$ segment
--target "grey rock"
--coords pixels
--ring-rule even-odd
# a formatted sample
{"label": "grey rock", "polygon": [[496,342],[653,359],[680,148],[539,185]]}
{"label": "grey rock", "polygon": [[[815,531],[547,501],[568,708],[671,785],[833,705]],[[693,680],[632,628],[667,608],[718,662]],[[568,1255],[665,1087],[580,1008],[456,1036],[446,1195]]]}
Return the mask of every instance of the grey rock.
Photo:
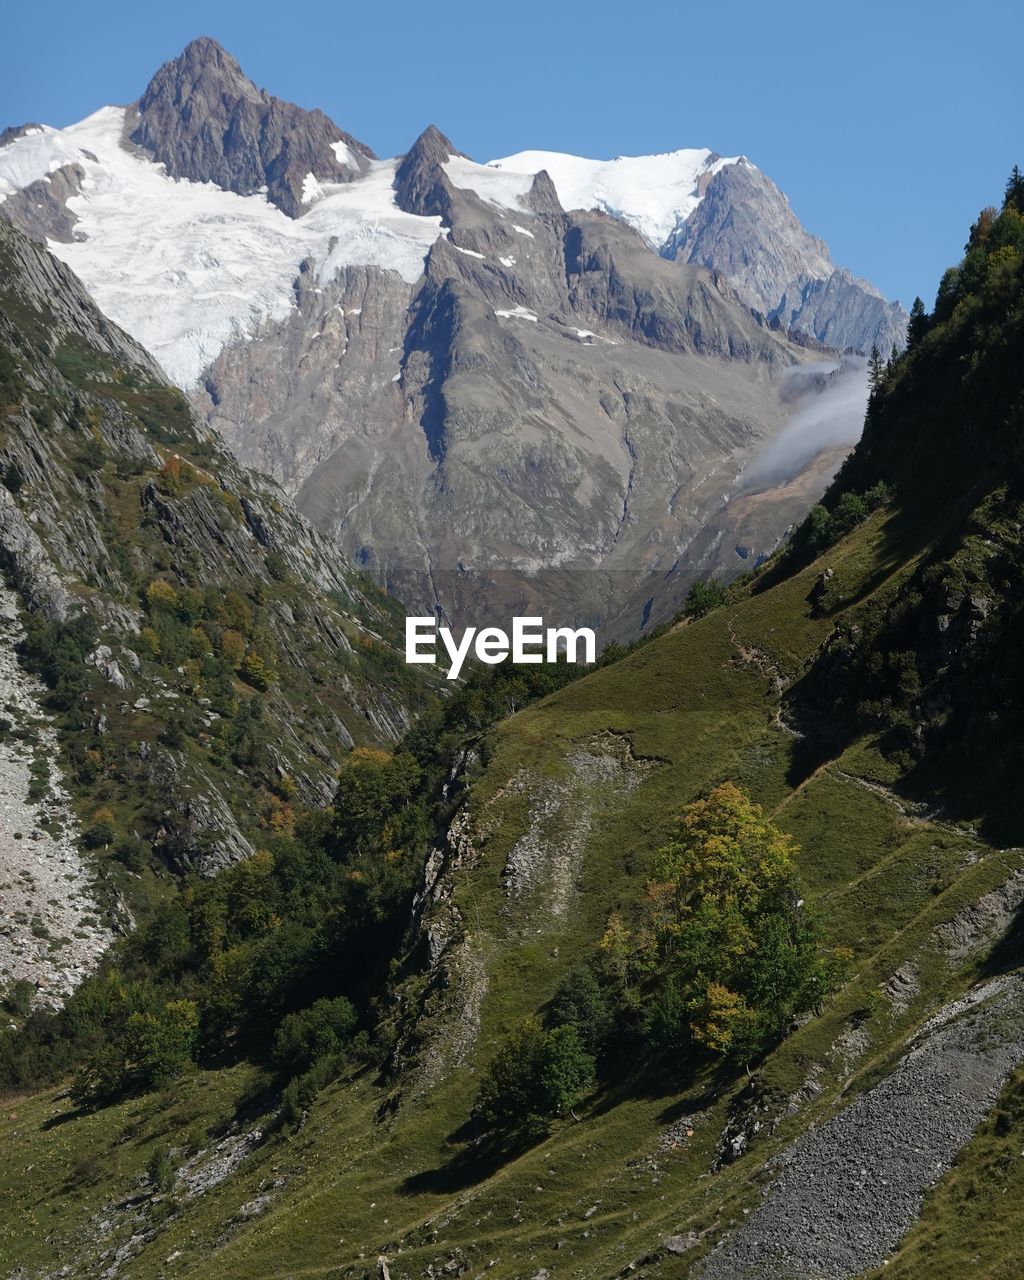
{"label": "grey rock", "polygon": [[55,170],[45,178],[32,183],[11,195],[0,205],[0,214],[34,239],[44,244],[47,240],[71,242],[77,217],[67,206],[67,201],[80,190],[84,171],[79,165],[68,165]]}
{"label": "grey rock", "polygon": [[[451,183],[442,166],[455,149],[433,128],[425,132],[399,168],[395,195],[406,210],[442,216],[450,231],[428,254],[423,279],[413,286],[378,268],[348,268],[333,281],[313,287],[309,270],[296,283],[296,307],[283,322],[225,349],[207,372],[196,402],[245,462],[269,472],[294,494],[302,511],[413,607],[442,608],[453,620],[489,599],[496,609],[529,598],[550,601],[563,618],[606,618],[609,599],[624,607],[642,579],[678,565],[682,595],[689,545],[720,507],[736,476],[792,411],[784,389],[787,370],[817,358],[751,313],[722,274],[658,257],[630,227],[606,215],[563,212],[547,175],[538,175],[519,219]],[[777,522],[765,515],[771,546],[793,521],[788,507]],[[639,626],[639,607],[620,623],[624,630]]]}
{"label": "grey rock", "polygon": [[1018,974],[987,982],[941,1011],[927,1023],[890,1075],[788,1148],[773,1166],[777,1175],[761,1202],[731,1236],[727,1236],[695,1274],[701,1280],[732,1280],[739,1275],[756,1280],[844,1280],[883,1264],[919,1215],[926,1192],[945,1171],[995,1101],[1008,1075],[1024,1060],[1024,987]]}
{"label": "grey rock", "polygon": [[10,574],[15,586],[30,607],[52,621],[64,621],[68,615],[69,599],[58,573],[41,541],[16,504],[15,500],[5,487],[0,486],[0,566]]}
{"label": "grey rock", "polygon": [[770,318],[777,318],[784,328],[811,335],[822,344],[838,349],[866,352],[875,344],[886,355],[892,346],[905,346],[907,315],[898,304],[886,301],[871,285],[834,266],[826,244],[803,229],[782,192],[756,167],[744,159],[723,167],[708,181],[701,203],[660,249],[664,256],[717,269],[729,279],[746,302]]}
{"label": "grey rock", "polygon": [[[307,111],[258,89],[244,74],[235,59],[212,40],[204,37],[191,42],[180,56],[164,64],[153,77],[127,124],[131,142],[165,165],[170,176],[211,183],[247,196],[265,188],[269,199],[292,218],[300,213],[304,175],[340,183],[365,170],[375,154],[364,144],[338,128],[321,110]],[[333,144],[344,143],[346,160],[338,160]]]}
{"label": "grey rock", "polygon": [[116,687],[123,690],[130,688],[132,684],[123,673],[109,646],[101,643],[87,655],[86,661],[100,672],[107,681]]}

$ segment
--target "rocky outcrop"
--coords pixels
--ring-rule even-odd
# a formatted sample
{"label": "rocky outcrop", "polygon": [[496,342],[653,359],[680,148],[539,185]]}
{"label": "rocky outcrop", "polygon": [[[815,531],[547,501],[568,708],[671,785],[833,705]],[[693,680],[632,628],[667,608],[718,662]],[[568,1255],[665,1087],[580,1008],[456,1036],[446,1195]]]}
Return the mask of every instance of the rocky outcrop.
{"label": "rocky outcrop", "polygon": [[93,871],[75,844],[75,818],[64,781],[56,727],[41,706],[44,687],[20,668],[13,649],[25,636],[17,616],[18,597],[0,584],[0,882],[3,886],[4,919],[0,924],[0,988],[9,993],[13,983],[28,984],[34,1003],[57,1007],[98,961],[111,940],[111,901],[97,886]]}
{"label": "rocky outcrop", "polygon": [[375,154],[365,145],[338,128],[321,110],[307,111],[258,89],[244,74],[235,59],[208,37],[192,41],[180,56],[164,64],[150,82],[127,125],[130,141],[164,165],[171,176],[215,184],[244,196],[266,188],[267,198],[293,218],[301,212],[305,176],[341,183],[364,171]]}
{"label": "rocky outcrop", "polygon": [[[147,851],[175,872],[209,874],[252,853],[268,794],[321,806],[332,798],[337,758],[355,744],[393,741],[410,720],[388,637],[393,626],[386,606],[368,595],[337,547],[303,520],[276,484],[244,470],[138,347],[100,315],[72,273],[6,221],[0,224],[0,564],[27,615],[51,627],[25,626],[32,640],[25,657],[47,679],[57,710],[76,709],[66,742],[77,753],[72,782],[85,778],[81,815],[123,802],[113,828],[132,865]],[[192,630],[188,646],[158,636],[146,593],[156,580],[171,602],[183,591],[190,625],[205,619],[208,631]],[[26,840],[3,851],[12,856],[46,842],[45,823],[19,819],[14,826]],[[87,759],[117,761],[101,799],[90,792]],[[235,656],[218,675],[209,667],[226,628],[234,632]],[[244,656],[260,654],[250,685],[238,685]],[[68,813],[60,859],[74,846],[77,818]],[[22,765],[13,759],[8,770],[20,789]],[[17,667],[6,629],[8,667]],[[234,616],[213,617],[227,601]],[[181,641],[189,634],[165,617]]]}
{"label": "rocky outcrop", "polygon": [[905,345],[907,316],[899,304],[889,302],[871,285],[834,266],[825,242],[804,230],[782,192],[755,166],[744,159],[720,168],[706,183],[702,200],[660,250],[667,257],[712,268],[724,273],[747,304],[796,332],[809,334],[828,347],[865,353],[875,344],[886,355],[894,344],[901,349]]}
{"label": "rocky outcrop", "polygon": [[78,165],[66,165],[53,171],[45,178],[37,180],[7,198],[0,206],[0,214],[32,238],[43,243],[49,240],[68,243],[72,240],[77,217],[67,206],[68,200],[80,190],[84,170]]}
{"label": "rocky outcrop", "polygon": [[30,608],[37,611],[50,621],[64,621],[68,611],[68,597],[55,568],[43,544],[20,510],[6,487],[0,487],[0,567],[6,571]]}
{"label": "rocky outcrop", "polygon": [[398,165],[394,183],[396,204],[408,213],[424,216],[439,216],[447,223],[450,217],[454,190],[441,166],[454,155],[461,155],[447,137],[431,124],[424,131]]}

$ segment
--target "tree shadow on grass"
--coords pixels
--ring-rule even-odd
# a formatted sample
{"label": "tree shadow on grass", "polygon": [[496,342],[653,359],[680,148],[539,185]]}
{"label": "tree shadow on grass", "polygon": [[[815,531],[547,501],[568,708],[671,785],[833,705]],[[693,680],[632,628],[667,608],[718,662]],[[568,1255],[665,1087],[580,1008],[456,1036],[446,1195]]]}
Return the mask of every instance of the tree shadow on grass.
{"label": "tree shadow on grass", "polygon": [[463,1142],[463,1148],[448,1161],[440,1166],[408,1176],[399,1186],[400,1194],[411,1195],[423,1193],[442,1194],[456,1193],[484,1181],[495,1173],[504,1165],[517,1158],[546,1139],[547,1133],[528,1135],[506,1135],[488,1138],[474,1137],[475,1129],[468,1122],[447,1136],[446,1142],[451,1145]]}
{"label": "tree shadow on grass", "polygon": [[70,1107],[69,1109],[47,1119],[40,1126],[41,1131],[46,1132],[56,1129],[67,1123],[83,1117],[93,1109],[84,1105]]}

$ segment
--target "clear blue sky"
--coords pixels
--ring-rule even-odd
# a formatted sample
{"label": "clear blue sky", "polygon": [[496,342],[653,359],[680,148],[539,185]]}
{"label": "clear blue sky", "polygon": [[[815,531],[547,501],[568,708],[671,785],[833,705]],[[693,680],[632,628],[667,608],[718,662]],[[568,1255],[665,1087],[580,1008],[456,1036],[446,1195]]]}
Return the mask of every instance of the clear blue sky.
{"label": "clear blue sky", "polygon": [[434,122],[479,161],[530,147],[604,157],[706,145],[724,154],[745,153],[782,187],[805,226],[828,241],[835,259],[908,304],[919,291],[930,305],[940,273],[958,254],[978,208],[997,199],[1012,163],[1024,163],[1024,97],[1021,93],[1024,7],[1008,0],[979,4],[893,0],[848,6],[786,1],[761,2],[567,4],[556,0],[399,2],[337,0],[131,3],[57,0],[9,6],[3,22],[6,51],[0,89],[0,125],[33,120],[63,126],[107,103],[133,101],[158,65],[200,33],[218,38],[257,83],[306,107],[318,106],[383,156],[403,152],[426,123]]}

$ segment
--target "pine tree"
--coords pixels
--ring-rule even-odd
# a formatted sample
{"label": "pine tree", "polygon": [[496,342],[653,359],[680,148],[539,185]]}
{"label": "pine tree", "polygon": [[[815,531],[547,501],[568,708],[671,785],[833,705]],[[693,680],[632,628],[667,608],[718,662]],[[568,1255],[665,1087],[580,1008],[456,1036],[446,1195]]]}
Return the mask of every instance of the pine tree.
{"label": "pine tree", "polygon": [[1024,215],[1024,177],[1018,165],[1014,166],[1006,186],[1004,200],[1004,208],[1011,208]]}
{"label": "pine tree", "polygon": [[922,299],[918,296],[914,300],[910,313],[907,330],[907,350],[913,350],[927,333],[929,321]]}
{"label": "pine tree", "polygon": [[874,344],[871,349],[868,365],[869,388],[872,393],[878,390],[882,382],[884,374],[884,366],[878,346]]}

